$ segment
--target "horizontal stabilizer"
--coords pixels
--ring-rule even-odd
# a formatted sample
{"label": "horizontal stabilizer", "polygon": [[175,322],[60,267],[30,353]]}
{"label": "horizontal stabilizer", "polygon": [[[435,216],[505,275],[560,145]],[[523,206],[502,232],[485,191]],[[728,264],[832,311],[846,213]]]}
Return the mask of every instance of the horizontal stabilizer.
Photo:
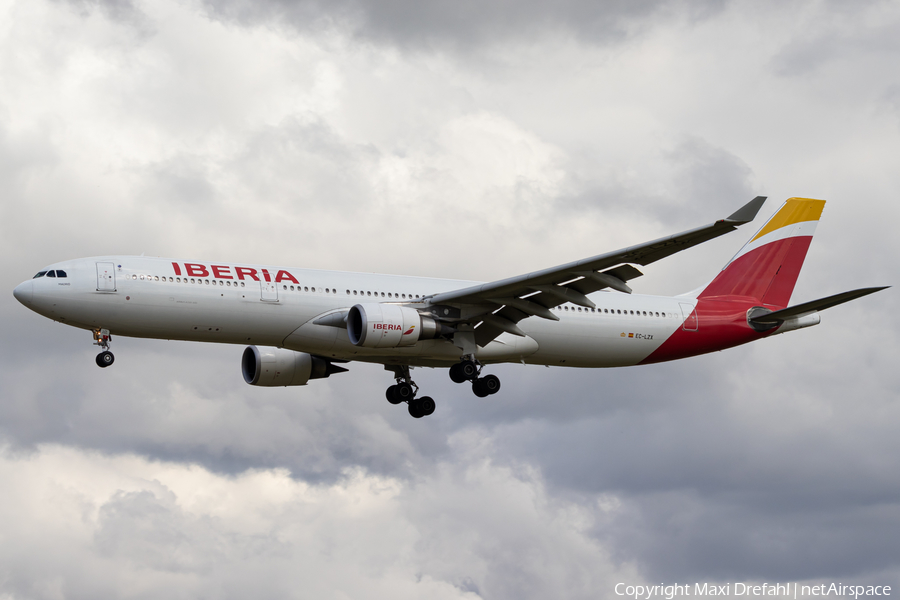
{"label": "horizontal stabilizer", "polygon": [[864,288],[845,292],[824,298],[808,302],[758,316],[754,316],[750,320],[752,324],[765,325],[774,325],[795,317],[823,310],[884,289],[891,286]]}

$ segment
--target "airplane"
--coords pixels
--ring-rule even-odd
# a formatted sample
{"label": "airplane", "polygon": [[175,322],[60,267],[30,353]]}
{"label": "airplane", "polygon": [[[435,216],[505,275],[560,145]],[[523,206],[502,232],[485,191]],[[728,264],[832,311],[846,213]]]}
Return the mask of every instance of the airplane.
{"label": "airplane", "polygon": [[430,278],[130,256],[105,256],[64,261],[46,267],[14,289],[14,297],[28,308],[55,321],[93,332],[94,344],[101,348],[95,362],[104,369],[115,362],[110,347],[114,335],[134,337],[247,345],[240,360],[245,383],[256,386],[297,386],[347,370],[343,365],[355,360],[383,364],[396,380],[385,393],[392,405],[406,402],[409,414],[418,419],[434,413],[435,403],[430,396],[420,396],[409,370],[414,367],[446,367],[455,383],[469,382],[476,396],[485,397],[500,391],[500,378],[482,371],[488,365],[505,362],[582,368],[632,366],[669,361],[721,350],[820,323],[820,311],[886,288],[862,288],[791,306],[789,300],[826,201],[791,197],[705,287],[672,297],[634,294],[628,282],[642,275],[638,268],[717,237],[754,220],[767,197],[758,196],[728,217],[708,225],[616,251],[490,283]]}

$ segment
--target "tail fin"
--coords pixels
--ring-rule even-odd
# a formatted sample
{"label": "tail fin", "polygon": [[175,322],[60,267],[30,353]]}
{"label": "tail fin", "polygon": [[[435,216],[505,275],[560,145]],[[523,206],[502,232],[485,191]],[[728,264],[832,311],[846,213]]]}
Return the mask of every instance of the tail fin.
{"label": "tail fin", "polygon": [[699,294],[698,298],[722,296],[741,296],[754,298],[762,304],[783,307],[787,306],[826,201],[801,198],[790,198],[785,203],[723,269],[715,279]]}

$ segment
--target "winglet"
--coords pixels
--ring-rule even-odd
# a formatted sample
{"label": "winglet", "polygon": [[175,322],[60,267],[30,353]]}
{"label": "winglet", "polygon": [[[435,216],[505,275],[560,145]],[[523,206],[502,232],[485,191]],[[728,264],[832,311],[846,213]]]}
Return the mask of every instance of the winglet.
{"label": "winglet", "polygon": [[767,198],[764,196],[757,196],[724,220],[728,221],[742,223],[748,223],[753,221]]}

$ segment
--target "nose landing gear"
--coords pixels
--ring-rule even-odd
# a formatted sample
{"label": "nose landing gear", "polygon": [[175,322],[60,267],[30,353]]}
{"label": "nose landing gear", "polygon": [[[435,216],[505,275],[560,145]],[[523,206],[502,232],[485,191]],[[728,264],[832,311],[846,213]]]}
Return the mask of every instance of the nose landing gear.
{"label": "nose landing gear", "polygon": [[385,368],[394,372],[397,383],[386,389],[386,398],[392,404],[399,404],[407,401],[409,414],[415,418],[421,418],[432,414],[437,406],[430,396],[424,396],[420,398],[415,398],[419,388],[411,379],[409,366],[403,365],[387,366]]}
{"label": "nose landing gear", "polygon": [[471,381],[473,393],[479,397],[485,397],[497,393],[500,388],[500,381],[498,377],[494,375],[488,375],[480,377],[482,366],[471,356],[467,356],[450,368],[449,374],[451,379],[456,383],[462,383],[466,381]]}
{"label": "nose landing gear", "polygon": [[111,336],[109,331],[105,329],[97,329],[93,331],[94,341],[94,345],[99,346],[103,349],[96,357],[96,363],[100,368],[105,368],[113,364],[115,359],[113,353],[109,349],[111,341]]}

